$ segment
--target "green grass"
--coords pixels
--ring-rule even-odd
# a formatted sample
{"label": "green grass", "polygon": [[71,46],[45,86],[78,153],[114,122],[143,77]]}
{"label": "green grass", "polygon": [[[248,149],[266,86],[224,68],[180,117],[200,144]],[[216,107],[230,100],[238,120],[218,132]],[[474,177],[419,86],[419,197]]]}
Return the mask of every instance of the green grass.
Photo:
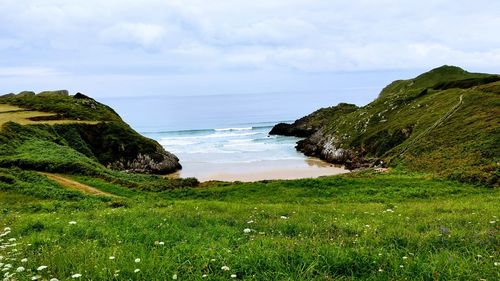
{"label": "green grass", "polygon": [[[270,181],[251,183],[212,183],[197,187],[158,193],[138,192],[102,180],[83,177],[74,178],[122,197],[105,200],[84,195],[72,201],[50,195],[43,199],[9,190],[0,191],[0,228],[10,227],[13,231],[2,239],[15,238],[17,253],[10,248],[0,249],[0,254],[15,268],[22,266],[29,270],[16,275],[21,281],[38,274],[44,278],[55,277],[63,280],[78,272],[87,280],[170,280],[175,273],[179,280],[229,280],[231,274],[236,274],[238,279],[253,280],[477,280],[496,280],[500,277],[499,268],[495,263],[500,261],[498,225],[500,190],[439,179],[423,174],[411,174],[395,171],[388,174],[360,173],[312,180]],[[49,267],[38,273],[36,268],[42,264]],[[29,262],[21,263],[21,258],[27,258]],[[227,265],[230,271],[220,270]],[[243,232],[248,227],[251,233]]]}
{"label": "green grass", "polygon": [[[500,114],[500,75],[469,73],[457,67],[443,66],[430,71],[412,79],[395,81],[383,89],[379,97],[367,105],[356,109],[345,104],[317,111],[297,121],[299,127],[321,127],[323,139],[334,147],[352,150],[356,157],[382,159],[391,166],[403,165],[408,169],[415,171],[433,173],[437,175],[472,183],[480,182],[492,186],[498,186],[500,182],[500,146],[500,124],[497,119]],[[447,115],[455,107],[453,114]]]}

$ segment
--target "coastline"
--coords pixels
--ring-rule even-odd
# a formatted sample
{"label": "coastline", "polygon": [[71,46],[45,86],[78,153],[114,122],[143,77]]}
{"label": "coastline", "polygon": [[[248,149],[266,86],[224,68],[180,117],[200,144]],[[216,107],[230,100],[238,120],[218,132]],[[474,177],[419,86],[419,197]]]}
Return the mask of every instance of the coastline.
{"label": "coastline", "polygon": [[189,164],[189,168],[181,170],[165,176],[169,178],[179,178],[196,177],[200,182],[215,181],[230,181],[251,182],[265,180],[286,180],[308,178],[316,178],[324,176],[330,176],[340,174],[349,173],[350,171],[341,166],[328,163],[320,159],[311,157],[308,157],[303,160],[286,160],[264,161],[259,161],[247,163],[229,164],[214,164],[207,166],[205,162],[198,165]]}

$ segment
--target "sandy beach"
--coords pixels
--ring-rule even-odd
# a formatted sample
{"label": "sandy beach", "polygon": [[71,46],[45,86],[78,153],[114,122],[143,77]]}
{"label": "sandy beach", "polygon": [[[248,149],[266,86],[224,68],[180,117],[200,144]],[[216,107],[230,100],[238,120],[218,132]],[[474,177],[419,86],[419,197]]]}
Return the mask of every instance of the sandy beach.
{"label": "sandy beach", "polygon": [[264,180],[285,179],[316,178],[322,176],[327,176],[339,174],[348,173],[349,171],[340,166],[334,165],[315,158],[305,158],[305,160],[291,160],[261,161],[248,163],[228,164],[211,164],[201,163],[198,165],[192,163],[187,167],[176,173],[168,175],[168,177],[179,177],[183,178],[190,177],[195,177],[202,182],[214,180],[221,181],[235,181],[248,182]]}

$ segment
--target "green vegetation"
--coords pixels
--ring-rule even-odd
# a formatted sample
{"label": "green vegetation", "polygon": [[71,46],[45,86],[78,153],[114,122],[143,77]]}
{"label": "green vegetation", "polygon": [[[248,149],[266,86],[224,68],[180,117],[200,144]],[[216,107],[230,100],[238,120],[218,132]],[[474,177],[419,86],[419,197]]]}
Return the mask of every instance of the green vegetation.
{"label": "green vegetation", "polygon": [[71,96],[65,91],[39,93],[25,92],[0,98],[0,268],[3,278],[21,280],[172,280],[496,280],[500,279],[500,241],[499,237],[500,193],[498,187],[499,137],[498,112],[500,83],[495,75],[472,74],[453,67],[442,67],[408,81],[397,81],[387,87],[376,101],[362,108],[347,104],[321,110],[296,122],[297,130],[289,134],[310,134],[318,130],[325,136],[334,136],[345,149],[362,148],[363,156],[387,159],[395,167],[386,172],[365,170],[339,176],[287,181],[264,181],[251,183],[199,182],[195,179],[168,179],[161,176],[122,171],[146,162],[128,163],[143,153],[153,158],[162,153],[157,143],[137,134],[109,108],[81,94]]}
{"label": "green vegetation", "polygon": [[177,157],[163,149],[156,141],[143,137],[131,128],[110,108],[97,102],[92,99],[81,94],[70,96],[64,90],[54,92],[43,92],[37,95],[31,94],[23,94],[0,97],[0,167],[17,167],[42,171],[65,173],[90,174],[103,174],[104,166],[120,170],[128,170],[139,172],[164,174],[178,170],[180,166]]}
{"label": "green vegetation", "polygon": [[[84,280],[171,280],[175,274],[179,280],[229,280],[234,273],[237,279],[254,280],[348,280],[354,279],[377,280],[497,280],[500,276],[498,264],[500,260],[498,226],[500,192],[496,189],[481,188],[419,174],[409,174],[399,171],[383,174],[368,172],[316,179],[287,181],[270,181],[251,183],[205,183],[202,187],[177,189],[173,191],[156,193],[138,192],[121,185],[87,177],[73,178],[119,196],[113,198],[100,196],[76,195],[32,172],[19,171],[10,176],[0,171],[0,207],[0,228],[10,227],[10,233],[2,238],[6,244],[17,245],[0,249],[1,263],[11,263],[13,273],[20,265],[27,270],[15,274],[21,281],[38,275],[44,278],[70,279],[73,274],[81,274]],[[26,192],[5,187],[5,181],[22,181],[36,190]],[[40,271],[36,269],[43,265],[48,267]],[[226,265],[229,271],[221,270]]]}
{"label": "green vegetation", "polygon": [[396,81],[384,88],[378,98],[368,105],[342,114],[337,114],[340,109],[345,110],[346,104],[318,111],[297,121],[292,127],[319,127],[319,134],[299,144],[301,150],[312,155],[317,154],[326,159],[335,159],[333,147],[351,151],[350,160],[354,161],[358,158],[373,159],[383,159],[392,166],[401,165],[411,170],[430,172],[442,176],[473,183],[479,182],[496,187],[500,182],[500,124],[498,118],[500,114],[500,76],[467,72],[457,67],[443,66],[423,74],[413,79]]}

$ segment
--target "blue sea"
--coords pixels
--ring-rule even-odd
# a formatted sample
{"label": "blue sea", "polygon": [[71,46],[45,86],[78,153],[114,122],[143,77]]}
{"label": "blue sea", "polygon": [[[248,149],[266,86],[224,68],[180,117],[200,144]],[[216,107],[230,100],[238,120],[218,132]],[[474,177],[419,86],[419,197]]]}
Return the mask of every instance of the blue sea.
{"label": "blue sea", "polygon": [[269,132],[274,125],[280,122],[290,122],[322,107],[334,105],[339,102],[335,96],[330,96],[324,93],[301,94],[289,94],[272,93],[266,94],[159,97],[109,98],[99,100],[111,106],[138,132],[157,141],[167,150],[177,155],[183,167],[178,176],[185,177],[196,177],[202,180],[258,180],[262,179],[312,177],[345,172],[345,170],[305,156],[295,150],[295,145],[299,138],[280,136],[269,136]]}

